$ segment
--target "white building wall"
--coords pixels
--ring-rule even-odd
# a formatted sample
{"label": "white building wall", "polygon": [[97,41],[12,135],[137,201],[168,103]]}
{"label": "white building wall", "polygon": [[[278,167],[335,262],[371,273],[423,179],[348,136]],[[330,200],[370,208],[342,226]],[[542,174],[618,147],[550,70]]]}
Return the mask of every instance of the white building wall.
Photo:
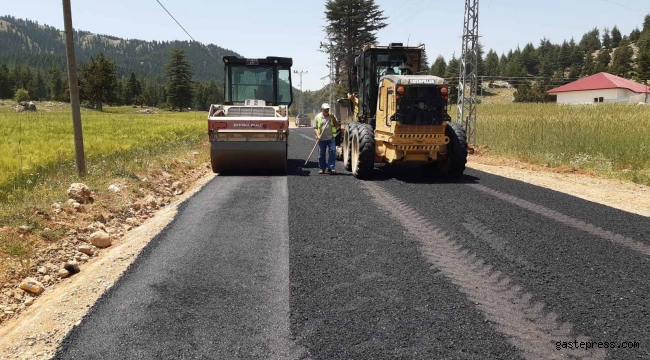
{"label": "white building wall", "polygon": [[628,97],[628,98],[632,96],[638,95],[638,94],[634,92],[627,89],[618,89],[618,97],[621,98]]}
{"label": "white building wall", "polygon": [[631,95],[625,95],[619,96],[619,91],[628,92],[633,95],[636,94],[626,89],[605,89],[601,90],[595,90],[579,91],[559,93],[557,95],[557,103],[567,104],[584,103],[594,103],[594,98],[602,97],[606,100],[607,99],[616,99],[616,98],[629,96]]}

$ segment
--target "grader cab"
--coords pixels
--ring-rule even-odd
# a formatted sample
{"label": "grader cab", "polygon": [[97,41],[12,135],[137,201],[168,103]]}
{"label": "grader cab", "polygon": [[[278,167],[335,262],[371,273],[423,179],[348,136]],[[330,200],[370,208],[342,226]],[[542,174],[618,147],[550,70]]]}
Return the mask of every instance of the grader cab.
{"label": "grader cab", "polygon": [[400,44],[392,44],[387,47],[367,46],[356,58],[349,75],[350,89],[349,99],[340,99],[338,103],[348,110],[354,121],[348,123],[342,131],[341,150],[345,168],[359,178],[371,178],[375,163],[420,163],[426,168],[436,167],[451,178],[460,178],[464,172],[467,156],[467,148],[465,132],[459,124],[452,123],[448,113],[449,86],[444,79],[429,75],[419,75],[422,47],[405,47]]}

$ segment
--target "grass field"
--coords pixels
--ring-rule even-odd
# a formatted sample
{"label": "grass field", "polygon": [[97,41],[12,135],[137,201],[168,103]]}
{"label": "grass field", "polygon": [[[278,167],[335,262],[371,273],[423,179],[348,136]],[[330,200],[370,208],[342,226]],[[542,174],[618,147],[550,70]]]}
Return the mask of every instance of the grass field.
{"label": "grass field", "polygon": [[[590,170],[602,175],[650,185],[650,107],[624,104],[574,105],[542,104],[480,104],[478,110],[478,144],[486,147],[489,154],[513,158],[527,162],[555,167],[569,166],[577,169]],[[449,114],[455,117],[455,107]]]}
{"label": "grass field", "polygon": [[[50,217],[53,202],[64,203],[67,199],[66,190],[73,182],[83,182],[91,188],[95,197],[99,199],[94,211],[119,214],[124,212],[131,198],[152,192],[153,182],[165,172],[178,180],[191,171],[204,166],[208,162],[206,112],[172,112],[156,110],[157,114],[143,114],[131,107],[105,108],[104,112],[82,109],[82,117],[87,173],[84,178],[79,178],[76,170],[71,117],[68,104],[38,103],[39,112],[16,113],[11,108],[12,103],[0,102],[0,213],[0,258],[8,260],[0,262],[0,285],[8,278],[14,279],[25,271],[30,272],[30,260],[37,250],[42,250],[56,242],[66,234],[68,225]],[[114,182],[126,188],[119,197],[111,197],[107,187]],[[18,236],[14,229],[20,226],[27,228],[30,234]],[[91,218],[97,214],[90,213],[82,215]],[[16,269],[22,269],[19,275]]]}
{"label": "grass field", "polygon": [[[92,176],[126,170],[123,163],[118,169],[113,166],[126,160],[136,163],[149,154],[180,147],[190,146],[206,138],[205,112],[191,112],[181,113],[160,111],[156,114],[139,114],[136,109],[125,107],[123,108],[108,108],[103,112],[86,110],[82,111],[83,132],[88,174]],[[0,203],[19,198],[38,184],[46,183],[50,178],[74,172],[74,147],[70,112],[65,106],[52,112],[18,113],[0,110],[0,135],[3,140],[0,144]]]}

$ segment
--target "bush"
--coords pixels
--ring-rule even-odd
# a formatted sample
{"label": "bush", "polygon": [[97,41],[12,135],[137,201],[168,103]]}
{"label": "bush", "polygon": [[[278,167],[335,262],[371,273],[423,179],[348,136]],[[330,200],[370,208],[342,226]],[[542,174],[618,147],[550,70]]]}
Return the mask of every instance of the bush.
{"label": "bush", "polygon": [[517,90],[514,94],[514,102],[521,103],[537,103],[556,102],[556,96],[546,93],[546,91],[551,89],[554,86],[544,84],[540,82],[536,82],[532,87],[528,83],[523,83],[518,86]]}
{"label": "bush", "polygon": [[30,97],[28,91],[22,88],[20,89],[18,89],[15,94],[14,99],[17,103],[20,103],[24,101],[29,101],[30,99]]}

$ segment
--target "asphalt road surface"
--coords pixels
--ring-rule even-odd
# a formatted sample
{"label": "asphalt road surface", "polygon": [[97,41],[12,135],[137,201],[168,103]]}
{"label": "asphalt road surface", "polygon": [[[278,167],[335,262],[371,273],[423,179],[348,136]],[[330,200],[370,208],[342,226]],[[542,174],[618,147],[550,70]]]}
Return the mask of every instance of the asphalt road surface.
{"label": "asphalt road surface", "polygon": [[311,129],[294,129],[290,140],[289,171],[287,177],[217,177],[181,207],[177,218],[149,244],[120,280],[96,303],[80,325],[66,339],[56,358],[63,359],[181,358],[208,359],[538,359],[566,358],[589,359],[650,359],[650,218],[634,215],[535,186],[471,170],[461,182],[449,182],[441,177],[422,177],[418,168],[378,166],[373,181],[358,181],[338,164],[339,175],[317,175],[316,155],[303,171],[299,168],[313,145]]}

